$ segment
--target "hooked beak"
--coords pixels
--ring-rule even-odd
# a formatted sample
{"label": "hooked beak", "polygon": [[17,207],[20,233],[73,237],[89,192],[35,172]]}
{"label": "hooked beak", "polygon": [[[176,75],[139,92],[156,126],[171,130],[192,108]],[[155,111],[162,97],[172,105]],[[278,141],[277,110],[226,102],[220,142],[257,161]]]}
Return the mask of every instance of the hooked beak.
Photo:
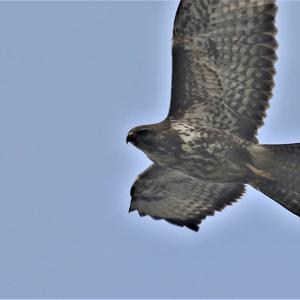
{"label": "hooked beak", "polygon": [[126,143],[131,142],[131,143],[134,142],[135,138],[135,133],[131,132],[129,132],[126,139]]}

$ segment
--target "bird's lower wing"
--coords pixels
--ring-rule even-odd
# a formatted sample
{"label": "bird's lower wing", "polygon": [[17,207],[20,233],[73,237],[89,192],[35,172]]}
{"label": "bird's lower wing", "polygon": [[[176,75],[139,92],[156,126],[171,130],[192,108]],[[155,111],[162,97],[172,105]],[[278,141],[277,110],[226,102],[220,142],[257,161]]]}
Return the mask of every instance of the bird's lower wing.
{"label": "bird's lower wing", "polygon": [[156,219],[164,219],[169,222],[181,226],[185,226],[197,232],[199,223],[209,215],[213,215],[215,211],[221,210],[226,206],[238,200],[244,192],[245,188],[243,184],[237,183],[212,183],[204,182],[172,169],[166,168],[162,168],[154,164],[139,175],[132,187],[131,192],[131,203],[129,211],[137,210],[141,216],[148,215]]}

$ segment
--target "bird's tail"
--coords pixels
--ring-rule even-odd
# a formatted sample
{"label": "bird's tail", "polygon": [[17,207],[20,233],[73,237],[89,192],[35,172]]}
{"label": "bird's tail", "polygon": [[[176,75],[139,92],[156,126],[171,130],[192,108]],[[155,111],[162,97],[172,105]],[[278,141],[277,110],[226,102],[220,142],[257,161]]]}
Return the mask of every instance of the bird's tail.
{"label": "bird's tail", "polygon": [[268,145],[257,145],[250,147],[250,152],[252,156],[253,163],[250,167],[255,175],[254,179],[250,184],[255,188],[274,200],[293,213],[300,216],[300,143],[296,144]]}

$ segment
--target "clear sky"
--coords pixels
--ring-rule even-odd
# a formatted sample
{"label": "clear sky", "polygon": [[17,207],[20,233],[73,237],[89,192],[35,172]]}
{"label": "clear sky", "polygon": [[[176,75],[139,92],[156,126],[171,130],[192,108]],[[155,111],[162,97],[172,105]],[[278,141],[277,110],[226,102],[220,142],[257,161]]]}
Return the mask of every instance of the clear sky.
{"label": "clear sky", "polygon": [[[128,214],[130,187],[136,176],[150,163],[144,154],[125,142],[127,132],[132,126],[160,121],[165,117],[169,107],[171,66],[171,30],[178,1],[122,2],[0,2],[0,270],[0,298],[156,298],[219,298],[252,298],[300,298],[300,219],[265,196],[250,188],[240,202],[205,220],[197,233],[146,217],[141,219],[136,213]],[[299,57],[300,39],[300,2],[281,1],[279,5],[278,23],[280,44],[275,90],[265,127],[260,130],[259,138],[262,143],[300,142],[300,61]]]}

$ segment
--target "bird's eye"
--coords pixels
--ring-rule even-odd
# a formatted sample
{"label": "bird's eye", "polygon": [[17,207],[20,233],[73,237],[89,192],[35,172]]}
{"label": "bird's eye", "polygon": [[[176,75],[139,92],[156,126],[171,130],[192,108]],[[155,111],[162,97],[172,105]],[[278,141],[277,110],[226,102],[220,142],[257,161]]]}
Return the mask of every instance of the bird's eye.
{"label": "bird's eye", "polygon": [[139,135],[144,136],[148,135],[150,131],[147,129],[140,129],[138,132]]}

